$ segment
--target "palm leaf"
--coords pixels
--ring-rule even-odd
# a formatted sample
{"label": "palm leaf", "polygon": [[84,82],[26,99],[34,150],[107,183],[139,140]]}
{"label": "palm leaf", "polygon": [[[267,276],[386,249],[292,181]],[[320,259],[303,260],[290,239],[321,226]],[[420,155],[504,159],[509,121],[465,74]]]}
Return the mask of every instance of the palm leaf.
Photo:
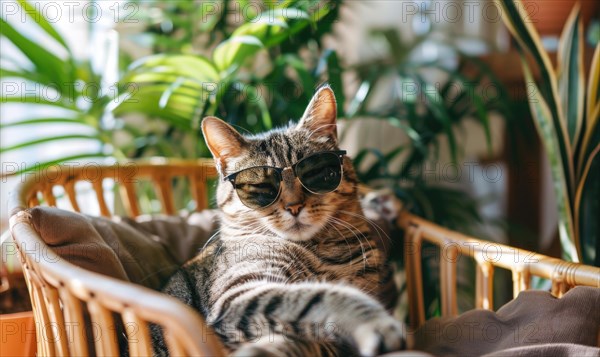
{"label": "palm leaf", "polygon": [[478,95],[474,93],[473,99],[476,109],[476,116],[480,122],[483,127],[485,135],[488,152],[491,155],[493,151],[492,146],[492,140],[489,117],[482,98]]}
{"label": "palm leaf", "polygon": [[417,85],[421,94],[425,96],[426,100],[426,105],[431,112],[434,119],[438,121],[442,126],[445,133],[448,139],[448,143],[450,151],[451,158],[453,162],[457,162],[457,148],[456,139],[452,127],[452,119],[447,111],[445,104],[441,99],[442,97],[437,88],[433,85],[426,82],[423,78],[418,75],[414,75],[418,82]]}
{"label": "palm leaf", "polygon": [[7,123],[0,123],[0,129],[4,129],[12,127],[33,125],[46,124],[75,124],[88,126],[92,124],[81,119],[73,118],[58,117],[56,118],[41,118],[21,120]]}
{"label": "palm leaf", "polygon": [[239,68],[246,59],[254,54],[262,48],[269,48],[279,44],[307,26],[311,21],[311,16],[306,12],[300,9],[292,8],[280,8],[258,14],[254,19],[249,22],[242,25],[236,29],[228,40],[224,41],[217,47],[213,53],[213,60],[219,70],[224,71],[228,74]]}
{"label": "palm leaf", "polygon": [[23,9],[23,11],[27,14],[48,34],[58,42],[70,53],[70,49],[63,37],[57,32],[54,28],[46,19],[42,14],[37,11],[35,6],[24,0],[18,0],[18,2]]}
{"label": "palm leaf", "polygon": [[171,100],[166,108],[162,108],[158,105],[162,94],[161,90],[151,91],[153,90],[146,91],[140,90],[135,98],[124,95],[117,100],[116,103],[107,108],[117,117],[128,114],[137,113],[146,115],[151,117],[160,118],[177,127],[186,131],[191,129],[191,122],[194,112],[194,106],[186,104],[177,104]]}
{"label": "palm leaf", "polygon": [[42,138],[24,142],[10,146],[0,148],[0,153],[4,153],[15,150],[33,146],[44,143],[55,141],[69,140],[76,139],[86,139],[98,141],[101,139],[98,135],[74,134],[70,135],[60,135],[49,137]]}
{"label": "palm leaf", "polygon": [[212,82],[208,82],[200,81],[195,78],[191,78],[185,74],[163,71],[150,71],[146,72],[129,73],[125,79],[121,83],[125,90],[126,84],[141,84],[156,83],[169,84],[179,80],[179,81],[184,80],[181,84],[181,86],[191,88],[197,91],[201,90],[208,91],[214,83]]}
{"label": "palm leaf", "polygon": [[20,95],[16,96],[5,96],[6,93],[2,93],[0,96],[0,102],[3,104],[15,103],[19,103],[23,104],[25,103],[35,105],[45,105],[59,107],[62,109],[72,110],[76,110],[74,102],[69,100],[65,101],[53,101],[46,99],[39,95],[31,96]]}
{"label": "palm leaf", "polygon": [[[39,73],[39,80],[46,84],[51,84],[63,89],[65,85],[74,86],[74,72],[67,64],[49,51],[23,35],[7,22],[0,18],[0,26],[2,29],[2,34],[18,48],[36,68],[37,73]],[[67,93],[67,90],[62,91]]]}
{"label": "palm leaf", "polygon": [[46,83],[46,79],[39,75],[38,73],[22,69],[17,70],[13,70],[4,68],[0,68],[0,78],[4,79],[5,78],[18,78],[27,80],[33,82],[44,84]]}
{"label": "palm leaf", "polygon": [[260,49],[265,47],[263,43],[255,36],[244,35],[242,36],[236,36],[222,42],[213,52],[213,60],[219,70],[224,71],[227,75],[231,73],[241,66],[242,63],[250,56],[256,53]]}
{"label": "palm leaf", "polygon": [[160,54],[146,57],[139,60],[131,64],[128,69],[128,74],[122,82],[132,81],[131,76],[134,74],[145,73],[143,74],[152,73],[170,74],[180,77],[190,78],[202,83],[206,82],[211,83],[216,83],[220,77],[217,69],[212,62],[202,56],[182,55],[170,55]]}

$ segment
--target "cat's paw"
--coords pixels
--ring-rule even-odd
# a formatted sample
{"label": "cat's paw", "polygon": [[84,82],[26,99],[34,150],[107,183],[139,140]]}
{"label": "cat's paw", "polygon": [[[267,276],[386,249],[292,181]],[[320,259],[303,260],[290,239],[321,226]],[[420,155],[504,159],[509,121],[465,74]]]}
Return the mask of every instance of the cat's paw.
{"label": "cat's paw", "polygon": [[354,331],[352,336],[361,356],[375,356],[383,353],[400,350],[406,348],[406,330],[404,324],[388,315],[386,315],[359,325]]}

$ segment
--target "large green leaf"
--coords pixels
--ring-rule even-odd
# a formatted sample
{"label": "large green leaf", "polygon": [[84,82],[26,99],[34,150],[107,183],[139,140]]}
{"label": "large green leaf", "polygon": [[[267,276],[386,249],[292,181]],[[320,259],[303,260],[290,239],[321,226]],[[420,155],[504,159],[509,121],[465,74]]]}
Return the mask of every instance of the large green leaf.
{"label": "large green leaf", "polygon": [[[593,56],[588,80],[587,99],[587,109],[588,119],[591,119],[591,115],[597,106],[598,107],[600,104],[600,89],[599,91],[600,83],[600,41],[596,46]],[[597,116],[595,119],[598,120]]]}
{"label": "large green leaf", "polygon": [[524,70],[525,80],[529,90],[528,95],[530,107],[536,127],[540,136],[550,163],[551,172],[554,182],[553,186],[558,208],[558,221],[559,234],[563,252],[563,260],[579,262],[581,257],[578,253],[576,240],[574,232],[573,219],[569,197],[569,191],[563,169],[563,158],[558,150],[558,139],[553,125],[552,114],[548,106],[534,80],[524,55],[521,55],[522,64]]}
{"label": "large green leaf", "polygon": [[0,104],[11,103],[16,103],[36,105],[46,105],[59,107],[62,109],[75,110],[78,109],[73,106],[76,104],[69,100],[63,101],[54,101],[46,99],[39,95],[29,95],[5,96],[6,93],[0,93]]}
{"label": "large green leaf", "polygon": [[490,155],[492,154],[492,139],[490,126],[490,122],[487,109],[485,107],[484,100],[478,95],[474,93],[473,99],[476,109],[476,116],[480,122],[483,127],[486,139],[487,148]]}
{"label": "large green leaf", "polygon": [[249,57],[257,52],[264,47],[263,43],[255,36],[244,35],[242,36],[236,36],[222,42],[213,52],[213,60],[216,65],[221,71],[225,71],[227,76],[235,70],[240,67],[243,62]]}
{"label": "large green leaf", "polygon": [[6,147],[0,147],[0,153],[4,153],[15,150],[35,146],[44,143],[56,141],[70,140],[75,139],[83,139],[99,141],[100,137],[97,135],[75,134],[69,135],[59,135],[32,140]]}
{"label": "large green leaf", "polygon": [[573,150],[569,138],[564,118],[564,114],[559,100],[556,75],[549,56],[545,50],[539,36],[530,19],[525,19],[523,13],[526,8],[519,0],[507,0],[499,2],[502,7],[502,18],[505,24],[517,41],[517,48],[521,51],[525,50],[532,55],[540,71],[542,82],[541,86],[535,87],[542,92],[538,95],[544,99],[552,116],[553,125],[556,135],[557,140],[555,143],[559,149],[559,155],[564,159],[562,167],[567,185],[569,196],[569,201],[571,205],[574,194],[574,184],[575,180],[574,173]]}
{"label": "large green leaf", "polygon": [[44,15],[37,11],[36,6],[35,6],[24,0],[18,0],[18,2],[22,8],[24,12],[38,24],[42,29],[59,43],[70,53],[70,49],[65,40],[55,29],[47,20]]}
{"label": "large green leaf", "polygon": [[587,100],[587,108],[586,123],[581,146],[579,150],[578,165],[578,172],[580,175],[586,162],[586,158],[592,149],[594,140],[600,140],[600,125],[597,124],[600,120],[600,101],[598,97],[600,93],[598,89],[600,85],[600,43],[596,46],[591,65],[588,83]]}
{"label": "large green leaf", "polygon": [[215,82],[201,82],[196,79],[181,75],[177,73],[169,72],[148,71],[146,72],[132,72],[127,75],[122,82],[122,86],[126,89],[126,85],[138,84],[142,85],[156,83],[168,84],[177,81],[182,81],[181,85],[197,91],[204,89],[205,90],[209,90],[216,87]]}
{"label": "large green leaf", "polygon": [[[16,46],[27,58],[34,65],[39,76],[39,81],[44,81],[41,83],[55,85],[59,88],[74,87],[75,83],[75,69],[70,67],[70,63],[62,60],[43,47],[23,35],[7,22],[0,18],[0,26],[2,29],[2,34]],[[65,89],[63,92],[67,92]]]}
{"label": "large green leaf", "polygon": [[262,18],[272,20],[280,19],[278,20],[283,21],[289,22],[287,21],[291,20],[304,20],[311,21],[311,16],[306,11],[296,8],[291,8],[281,8],[270,10],[264,12],[259,15],[262,20]]}
{"label": "large green leaf", "polygon": [[[259,15],[261,19],[266,19],[268,20],[261,25],[268,25],[268,30],[266,31],[262,30],[261,33],[265,36],[257,36],[267,48],[280,44],[284,40],[289,38],[310,24],[316,24],[312,21],[315,16],[313,13],[312,19],[308,13],[300,9],[294,8],[286,8],[284,9],[277,9],[264,12]],[[241,28],[235,31],[241,31],[238,33],[245,33]],[[286,24],[284,27],[280,26],[282,22]],[[249,34],[254,34],[251,32],[246,32]]]}
{"label": "large green leaf", "polygon": [[184,77],[196,80],[200,83],[217,83],[220,77],[217,68],[207,59],[201,56],[183,55],[173,55],[159,54],[145,57],[135,62],[129,66],[129,71],[124,81],[133,80],[130,78],[133,74],[146,73],[161,73],[175,75],[179,77]]}
{"label": "large green leaf", "polygon": [[54,118],[42,118],[30,119],[15,121],[7,123],[0,123],[0,129],[4,129],[12,127],[23,126],[46,124],[72,124],[90,126],[94,126],[95,123],[88,121],[84,119],[75,118],[59,117]]}
{"label": "large green leaf", "polygon": [[573,9],[565,26],[559,44],[558,57],[558,88],[562,106],[565,116],[569,137],[572,147],[576,147],[580,137],[584,116],[585,84],[583,58],[583,31],[580,16],[580,6],[576,5]]}
{"label": "large green leaf", "polygon": [[121,96],[113,105],[108,108],[116,117],[120,117],[124,115],[137,113],[146,115],[150,117],[159,118],[183,130],[190,130],[193,116],[195,111],[195,106],[193,102],[189,102],[181,96],[170,100],[167,106],[161,108],[159,105],[160,99],[164,91],[161,87],[156,89],[143,87],[132,97],[125,95]]}
{"label": "large green leaf", "polygon": [[598,220],[600,213],[600,144],[598,144],[591,154],[585,166],[576,195],[575,222],[581,247],[582,261],[585,264],[600,266],[600,220]]}
{"label": "large green leaf", "polygon": [[24,79],[29,81],[38,83],[43,84],[47,83],[47,79],[35,72],[30,71],[22,69],[17,70],[13,70],[4,68],[0,68],[0,78],[2,79],[9,78]]}
{"label": "large green leaf", "polygon": [[279,44],[311,23],[311,18],[309,14],[302,10],[294,8],[279,8],[258,14],[255,18],[237,28],[232,34],[230,38],[224,41],[217,47],[213,53],[213,60],[219,70],[224,71],[228,74],[234,71],[242,65],[245,60],[253,55],[262,48],[269,48]]}

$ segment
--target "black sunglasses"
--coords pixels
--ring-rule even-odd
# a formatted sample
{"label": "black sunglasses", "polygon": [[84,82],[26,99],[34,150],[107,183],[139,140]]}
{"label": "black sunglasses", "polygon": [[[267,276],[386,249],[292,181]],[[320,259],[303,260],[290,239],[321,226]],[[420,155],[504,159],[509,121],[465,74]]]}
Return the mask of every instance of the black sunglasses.
{"label": "black sunglasses", "polygon": [[299,180],[305,190],[315,194],[324,194],[336,190],[340,184],[343,172],[342,160],[347,151],[323,151],[306,157],[289,167],[281,168],[266,166],[251,167],[226,176],[224,180],[232,182],[238,196],[244,205],[253,209],[265,208],[273,204],[279,198],[284,170],[290,169]]}

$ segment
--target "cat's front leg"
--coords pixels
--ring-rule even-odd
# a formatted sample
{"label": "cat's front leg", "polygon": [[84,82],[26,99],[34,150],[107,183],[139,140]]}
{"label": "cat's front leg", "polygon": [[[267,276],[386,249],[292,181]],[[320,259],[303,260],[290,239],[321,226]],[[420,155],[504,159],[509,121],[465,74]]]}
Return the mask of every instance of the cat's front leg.
{"label": "cat's front leg", "polygon": [[382,306],[373,298],[353,287],[339,284],[306,282],[290,284],[256,281],[243,284],[225,293],[215,303],[207,320],[220,335],[225,336],[227,344],[234,348],[246,343],[260,340],[265,342],[265,334],[270,333],[319,341],[331,341],[331,339],[344,339],[356,347],[357,351],[364,356],[373,356],[380,353],[402,349],[405,344],[405,330],[403,325],[388,314]]}

